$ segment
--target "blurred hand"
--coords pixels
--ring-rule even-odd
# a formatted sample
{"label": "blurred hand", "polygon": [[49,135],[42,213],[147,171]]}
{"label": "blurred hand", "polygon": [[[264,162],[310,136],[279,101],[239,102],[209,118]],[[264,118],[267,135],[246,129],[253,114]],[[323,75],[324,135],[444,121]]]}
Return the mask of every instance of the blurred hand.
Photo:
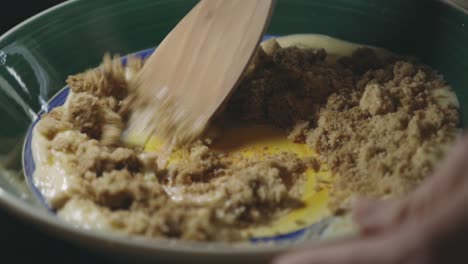
{"label": "blurred hand", "polygon": [[408,197],[403,199],[382,201],[364,200],[358,202],[354,210],[354,218],[360,227],[360,236],[343,241],[331,242],[289,253],[274,260],[274,264],[435,264],[468,263],[468,136],[465,136],[449,154],[446,160],[425,183]]}

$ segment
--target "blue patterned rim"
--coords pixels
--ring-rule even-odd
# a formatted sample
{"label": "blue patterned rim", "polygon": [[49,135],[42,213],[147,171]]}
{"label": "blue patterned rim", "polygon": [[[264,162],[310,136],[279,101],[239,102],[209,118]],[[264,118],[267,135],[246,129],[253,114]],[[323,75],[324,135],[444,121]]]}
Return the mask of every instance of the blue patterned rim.
{"label": "blue patterned rim", "polygon": [[[61,90],[49,101],[47,106],[42,111],[38,113],[38,118],[32,124],[27,133],[24,144],[22,156],[23,168],[27,183],[33,194],[42,205],[48,209],[52,213],[56,212],[49,206],[41,192],[34,183],[33,177],[35,169],[35,163],[33,158],[31,145],[32,143],[32,132],[34,128],[44,114],[50,112],[51,110],[64,104],[69,94],[69,87],[67,86]],[[275,236],[258,237],[250,239],[252,243],[265,243],[270,242],[279,243],[301,241],[313,238],[316,238],[321,235],[325,228],[324,226],[311,225],[313,226],[304,228],[288,233]],[[137,52],[131,55],[144,59],[148,58],[153,52],[155,48],[153,48]],[[122,61],[125,66],[127,62],[127,57],[123,57]],[[265,36],[263,40],[266,40],[272,38],[272,36]]]}

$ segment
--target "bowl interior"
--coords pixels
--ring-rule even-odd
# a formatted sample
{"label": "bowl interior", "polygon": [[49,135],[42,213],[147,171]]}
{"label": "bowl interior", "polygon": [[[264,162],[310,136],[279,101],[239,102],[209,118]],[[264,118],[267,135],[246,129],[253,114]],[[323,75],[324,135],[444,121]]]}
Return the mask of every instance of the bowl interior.
{"label": "bowl interior", "polygon": [[[63,87],[67,76],[98,65],[105,52],[128,54],[157,45],[178,21],[196,4],[197,0],[104,0],[96,1],[76,0],[70,1],[32,19],[15,28],[0,38],[0,147],[0,191],[0,204],[10,207],[17,206],[10,201],[17,200],[25,206],[20,210],[41,210],[35,199],[29,194],[21,172],[21,149],[24,136],[38,112],[47,108],[46,102]],[[383,47],[398,53],[416,56],[442,73],[457,93],[460,102],[464,127],[467,123],[468,87],[468,48],[468,34],[465,27],[468,23],[468,14],[440,1],[413,0],[374,1],[362,0],[279,0],[268,34],[275,35],[284,35],[298,33],[320,33],[359,43]]]}

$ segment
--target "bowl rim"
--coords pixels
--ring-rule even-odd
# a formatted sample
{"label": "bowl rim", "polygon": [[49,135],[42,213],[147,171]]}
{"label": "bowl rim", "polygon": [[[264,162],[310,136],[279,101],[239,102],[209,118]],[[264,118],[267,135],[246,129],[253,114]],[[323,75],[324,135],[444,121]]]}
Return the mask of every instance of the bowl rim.
{"label": "bowl rim", "polygon": [[81,0],[66,0],[65,2],[58,4],[47,9],[32,16],[13,27],[1,35],[0,36],[0,41],[2,41],[10,35],[12,34],[20,28],[32,22],[45,15],[63,7],[74,2],[77,2]]}
{"label": "bowl rim", "polygon": [[458,10],[464,13],[464,14],[468,14],[468,9],[464,8],[458,1],[450,0],[438,0],[441,2]]}
{"label": "bowl rim", "polygon": [[[42,232],[46,232],[54,237],[59,237],[80,244],[87,244],[83,242],[89,242],[102,243],[110,247],[125,247],[127,251],[142,251],[159,255],[158,253],[208,254],[212,256],[228,256],[232,255],[241,256],[258,256],[263,255],[267,256],[280,253],[287,250],[308,244],[316,244],[321,242],[312,240],[300,243],[295,243],[256,245],[249,243],[239,243],[205,242],[174,240],[161,238],[152,238],[131,236],[122,234],[92,230],[87,230],[76,227],[66,222],[51,214],[47,209],[36,202],[34,196],[31,205],[26,201],[0,188],[0,206],[12,213],[13,217],[17,217],[24,221],[40,227]],[[18,24],[0,36],[0,42],[21,28],[52,12],[58,11],[62,8],[70,4],[81,1],[82,0],[68,0],[64,2],[47,9],[29,18]],[[28,131],[33,124],[32,122],[28,128]],[[54,231],[53,234],[46,231]],[[48,100],[54,99],[55,95]]]}

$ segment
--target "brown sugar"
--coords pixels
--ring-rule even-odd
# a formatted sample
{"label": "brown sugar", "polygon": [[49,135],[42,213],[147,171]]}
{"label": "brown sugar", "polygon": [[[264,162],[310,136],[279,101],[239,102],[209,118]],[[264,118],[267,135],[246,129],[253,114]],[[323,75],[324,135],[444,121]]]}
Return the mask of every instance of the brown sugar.
{"label": "brown sugar", "polygon": [[[72,92],[77,93],[81,92],[91,94],[97,98],[106,99],[106,97],[112,97],[120,100],[127,96],[128,92],[128,86],[125,77],[124,67],[122,65],[118,57],[112,59],[108,54],[104,58],[104,63],[100,69],[93,69],[86,71],[86,72],[71,76],[66,80]],[[132,63],[132,67],[138,67],[136,63]]]}
{"label": "brown sugar", "polygon": [[[373,69],[357,82],[364,88],[355,89],[351,92],[338,91],[339,97],[329,97],[327,104],[321,108],[317,125],[308,136],[307,143],[324,157],[332,170],[337,176],[332,191],[331,209],[337,210],[346,199],[353,195],[379,197],[404,195],[410,191],[430,173],[433,167],[433,156],[440,156],[441,149],[437,150],[437,146],[449,144],[454,138],[456,129],[459,124],[458,111],[454,105],[442,106],[435,101],[429,90],[445,88],[442,79],[433,72],[428,72],[423,66],[401,61],[390,64],[393,68],[393,78],[389,80],[385,78],[368,78],[369,75],[377,76],[382,74]],[[337,104],[345,106],[339,110],[335,109]],[[434,80],[441,86],[433,86]]]}
{"label": "brown sugar", "polygon": [[[314,157],[300,158],[290,152],[251,158],[239,157],[234,161],[210,148],[211,138],[198,140],[182,151],[181,161],[166,166],[158,153],[146,153],[139,147],[126,146],[120,141],[129,110],[125,107],[130,95],[123,65],[107,56],[101,68],[73,76],[68,79],[72,94],[67,105],[55,109],[41,120],[37,126],[38,132],[52,142],[54,151],[73,156],[68,164],[80,181],[80,189],[63,195],[53,206],[59,211],[69,203],[95,206],[106,218],[111,228],[130,234],[191,240],[214,240],[235,241],[250,238],[239,230],[271,223],[280,216],[290,211],[304,206],[302,199],[305,173],[308,168],[319,171],[323,160],[335,176],[332,182],[319,179],[317,188],[331,185],[330,202],[329,207],[336,213],[346,205],[349,198],[356,195],[378,197],[399,196],[407,193],[432,172],[434,156],[442,157],[440,146],[452,142],[460,122],[456,105],[440,103],[433,95],[433,90],[447,90],[442,78],[431,69],[412,60],[394,57],[381,58],[368,48],[359,49],[352,55],[331,62],[325,49],[282,48],[272,39],[256,55],[239,87],[228,102],[224,112],[219,114],[214,122],[230,121],[271,125],[286,130],[290,141],[305,144],[320,155],[320,161]],[[135,59],[129,62],[134,73],[141,69],[142,62]],[[80,133],[79,137],[56,136],[68,129]]]}
{"label": "brown sugar", "polygon": [[102,127],[102,112],[99,100],[95,97],[86,93],[79,93],[70,98],[69,104],[68,117],[68,121],[70,122],[83,133],[84,133],[91,137],[91,138],[98,139],[101,137]]}
{"label": "brown sugar", "polygon": [[320,154],[336,177],[332,187],[330,208],[337,212],[349,197],[357,195],[379,197],[404,195],[411,190],[431,172],[434,164],[434,157],[442,157],[442,148],[437,146],[446,145],[453,141],[459,122],[459,114],[456,106],[452,104],[440,104],[430,92],[437,89],[448,90],[441,76],[428,67],[408,59],[391,56],[381,59],[369,48],[358,49],[349,57],[343,57],[336,63],[328,63],[325,50],[301,49],[293,48],[275,49],[260,60],[256,72],[243,82],[228,106],[228,111],[231,115],[243,120],[253,122],[267,122],[290,130],[289,139],[295,142],[301,142],[306,138],[307,144]]}

